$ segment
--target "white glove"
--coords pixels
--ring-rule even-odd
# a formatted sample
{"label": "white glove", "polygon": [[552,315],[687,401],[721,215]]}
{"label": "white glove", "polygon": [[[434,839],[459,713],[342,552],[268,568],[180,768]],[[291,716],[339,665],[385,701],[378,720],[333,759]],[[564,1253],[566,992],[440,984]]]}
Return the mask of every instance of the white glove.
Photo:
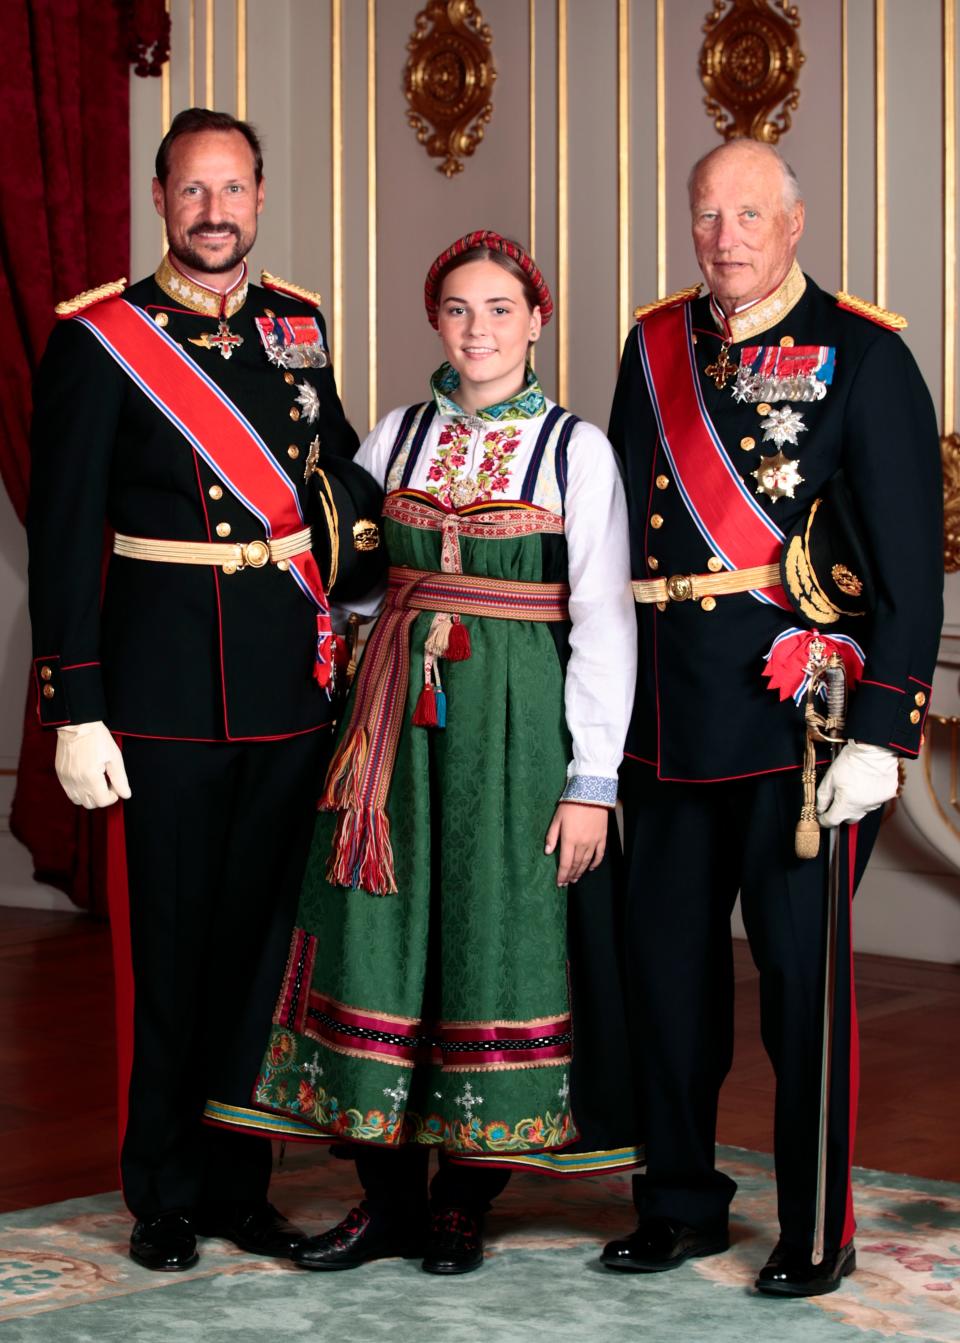
{"label": "white glove", "polygon": [[57,776],[70,801],[89,809],[109,806],[121,798],[129,798],[131,794],[120,750],[102,720],[58,728],[55,764]]}
{"label": "white glove", "polygon": [[854,823],[896,795],[898,786],[898,759],[896,753],[883,747],[851,740],[844,745],[827,771],[817,791],[817,807],[821,826],[833,827],[845,822]]}

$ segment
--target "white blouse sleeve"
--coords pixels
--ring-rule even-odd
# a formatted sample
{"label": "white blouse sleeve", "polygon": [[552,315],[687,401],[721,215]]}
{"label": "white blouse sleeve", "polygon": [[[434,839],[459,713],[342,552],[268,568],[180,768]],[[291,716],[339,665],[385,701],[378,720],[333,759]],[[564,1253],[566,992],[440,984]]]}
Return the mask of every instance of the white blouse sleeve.
{"label": "white blouse sleeve", "polygon": [[572,738],[573,758],[568,767],[568,781],[562,799],[612,806],[616,802],[617,776],[633,705],[637,657],[636,613],[631,588],[627,509],[617,460],[605,436],[595,426],[582,422],[575,427],[569,446],[565,521],[570,591],[570,656],[566,672],[565,695],[566,722]]}
{"label": "white blouse sleeve", "polygon": [[[367,436],[356,453],[354,461],[361,466],[383,487],[390,455],[402,418],[405,408],[401,407],[390,412],[380,420]],[[386,591],[385,576],[367,593],[346,603],[331,602],[331,621],[335,630],[342,633],[350,614],[359,615],[363,621],[371,620],[380,610]]]}

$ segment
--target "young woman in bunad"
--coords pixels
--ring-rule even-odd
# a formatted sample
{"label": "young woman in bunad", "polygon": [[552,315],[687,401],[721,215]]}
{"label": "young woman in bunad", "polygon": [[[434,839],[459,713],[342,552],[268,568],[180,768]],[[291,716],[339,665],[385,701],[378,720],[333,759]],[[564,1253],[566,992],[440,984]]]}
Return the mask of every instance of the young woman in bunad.
{"label": "young woman in bunad", "polygon": [[[626,1045],[612,867],[620,855],[613,818],[618,770],[632,702],[636,651],[624,496],[613,453],[602,432],[548,401],[526,356],[553,307],[542,273],[519,245],[485,230],[458,240],[437,259],[426,278],[425,303],[445,356],[426,403],[392,411],[374,428],[356,458],[385,488],[384,533],[391,566],[385,604],[365,650],[324,792],[289,964],[254,1102],[273,1113],[277,1134],[350,1139],[365,1197],[343,1222],[293,1252],[304,1269],[343,1269],[386,1255],[423,1256],[427,1272],[466,1272],[482,1264],[482,1217],[516,1165],[575,1175],[637,1164],[635,1113],[624,1084]],[[441,1154],[428,1202],[427,1167],[431,1147]]]}

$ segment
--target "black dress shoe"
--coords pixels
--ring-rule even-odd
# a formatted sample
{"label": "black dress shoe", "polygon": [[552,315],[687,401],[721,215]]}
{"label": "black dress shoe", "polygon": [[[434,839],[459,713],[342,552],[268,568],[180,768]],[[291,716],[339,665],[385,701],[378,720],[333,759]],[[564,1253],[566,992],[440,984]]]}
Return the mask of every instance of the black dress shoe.
{"label": "black dress shoe", "polygon": [[198,1262],[196,1237],[191,1216],[182,1212],[167,1212],[148,1220],[137,1220],[131,1234],[129,1250],[130,1256],[138,1265],[150,1270],[171,1272],[187,1270]]}
{"label": "black dress shoe", "polygon": [[642,1218],[635,1231],[625,1239],[607,1243],[600,1257],[602,1262],[607,1268],[640,1272],[658,1272],[677,1268],[689,1258],[710,1256],[729,1249],[729,1236],[726,1227],[696,1228],[661,1217]]}
{"label": "black dress shoe", "polygon": [[855,1246],[852,1240],[832,1254],[826,1254],[820,1264],[814,1266],[808,1251],[790,1246],[781,1241],[777,1244],[765,1266],[760,1271],[755,1286],[760,1293],[776,1296],[811,1296],[829,1293],[836,1290],[841,1284],[842,1279],[856,1270]]}
{"label": "black dress shoe", "polygon": [[245,1204],[205,1209],[197,1215],[197,1230],[199,1235],[229,1240],[249,1253],[281,1258],[289,1258],[293,1250],[306,1240],[305,1233],[291,1223],[268,1202],[254,1205]]}
{"label": "black dress shoe", "polygon": [[483,1263],[483,1239],[480,1219],[460,1209],[452,1208],[432,1214],[427,1247],[422,1265],[423,1270],[430,1273],[444,1275],[462,1274],[478,1269]]}
{"label": "black dress shoe", "polygon": [[290,1255],[294,1264],[303,1269],[324,1271],[353,1269],[370,1260],[393,1257],[416,1258],[423,1254],[423,1238],[419,1228],[402,1227],[373,1218],[365,1209],[359,1207],[352,1209],[343,1221],[325,1233],[305,1239]]}

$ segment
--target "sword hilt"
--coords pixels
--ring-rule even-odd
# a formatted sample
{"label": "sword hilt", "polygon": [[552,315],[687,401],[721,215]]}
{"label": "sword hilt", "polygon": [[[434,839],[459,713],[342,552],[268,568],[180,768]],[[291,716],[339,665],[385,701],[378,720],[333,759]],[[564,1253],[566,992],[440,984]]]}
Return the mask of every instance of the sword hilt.
{"label": "sword hilt", "polygon": [[832,653],[829,658],[824,673],[826,686],[827,712],[831,732],[830,736],[835,739],[843,735],[846,713],[846,679],[844,666],[838,654]]}

